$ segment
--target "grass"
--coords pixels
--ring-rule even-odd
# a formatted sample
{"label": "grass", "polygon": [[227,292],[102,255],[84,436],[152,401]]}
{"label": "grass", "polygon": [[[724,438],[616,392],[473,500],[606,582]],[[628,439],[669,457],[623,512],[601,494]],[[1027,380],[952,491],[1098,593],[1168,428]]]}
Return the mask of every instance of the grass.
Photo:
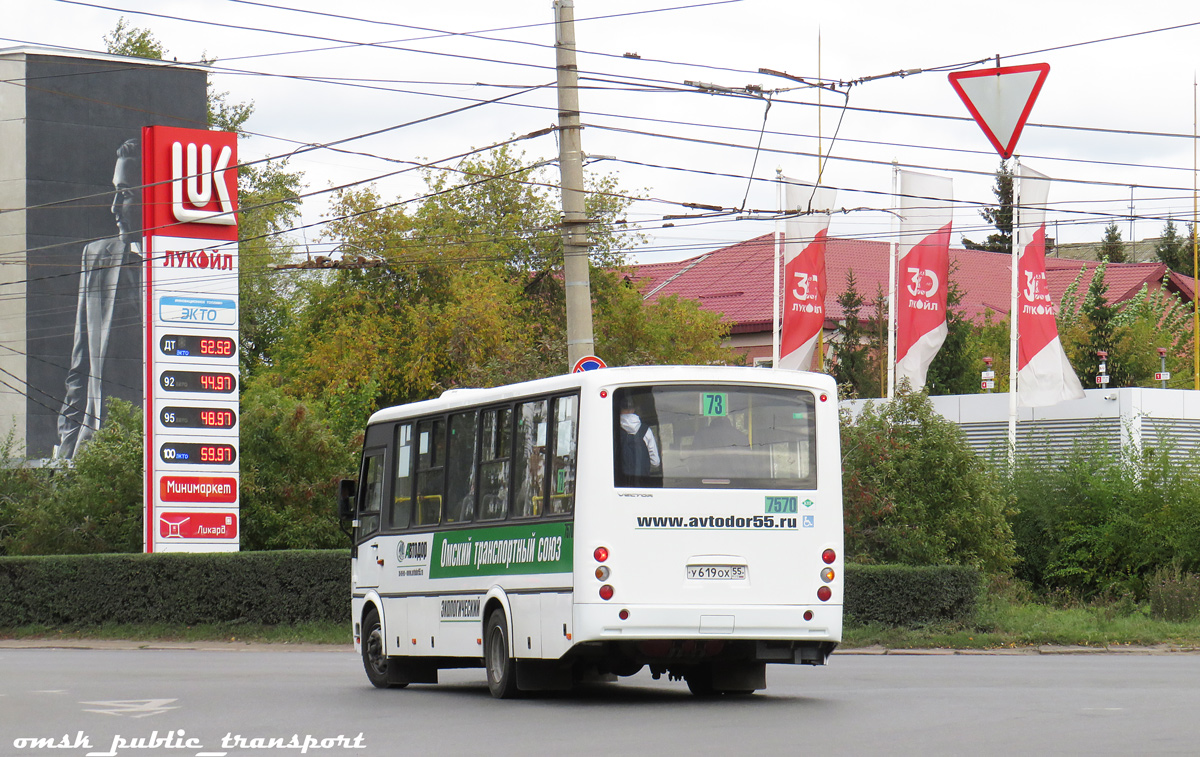
{"label": "grass", "polygon": [[241,624],[205,624],[190,626],[166,625],[137,625],[117,624],[80,628],[51,628],[43,626],[28,626],[12,628],[0,628],[0,639],[30,640],[34,639],[75,640],[93,639],[143,641],[177,641],[181,642],[210,641],[289,644],[350,644],[352,640],[348,622],[316,622],[293,626],[276,626]]}
{"label": "grass", "polygon": [[968,623],[933,625],[917,628],[896,628],[848,623],[844,633],[843,647],[882,646],[888,648],[922,648],[989,649],[1052,645],[1105,647],[1110,646],[1146,646],[1165,645],[1200,648],[1200,619],[1184,622],[1173,622],[1151,619],[1147,605],[1124,600],[1116,602],[1070,603],[1064,607],[1029,599],[989,596],[981,601],[974,620]]}
{"label": "grass", "polygon": [[[1052,604],[1025,596],[1016,597],[990,593],[982,599],[972,623],[932,625],[918,628],[897,628],[848,622],[844,631],[843,647],[991,649],[1045,645],[1090,646],[1140,646],[1163,645],[1200,648],[1200,620],[1173,622],[1151,619],[1147,605],[1129,601]],[[243,624],[210,624],[190,626],[117,624],[83,628],[52,628],[41,626],[0,628],[0,639],[173,641],[186,642],[213,641],[255,643],[344,645],[352,642],[347,622],[327,622],[288,626],[270,626]]]}

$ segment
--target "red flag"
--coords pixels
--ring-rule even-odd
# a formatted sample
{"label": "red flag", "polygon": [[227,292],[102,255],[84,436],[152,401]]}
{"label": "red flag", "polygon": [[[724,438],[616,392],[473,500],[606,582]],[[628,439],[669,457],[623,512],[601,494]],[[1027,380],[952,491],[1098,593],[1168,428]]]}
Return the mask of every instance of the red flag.
{"label": "red flag", "polygon": [[900,193],[901,231],[898,262],[896,382],[906,377],[914,391],[924,386],[928,369],[948,334],[946,320],[949,248],[952,224],[952,179],[900,170]]}
{"label": "red flag", "polygon": [[788,182],[786,189],[786,207],[801,214],[786,221],[784,240],[784,299],[780,344],[780,369],[811,370],[818,337],[825,322],[825,299],[827,287],[825,271],[825,249],[830,213],[837,190],[800,183]]}
{"label": "red flag", "polygon": [[1057,332],[1056,315],[1058,310],[1049,293],[1045,270],[1045,209],[1050,181],[1048,177],[1022,166],[1020,180],[1019,215],[1020,257],[1018,263],[1018,399],[1020,404],[1027,407],[1051,405],[1064,400],[1084,398],[1083,389],[1065,354]]}

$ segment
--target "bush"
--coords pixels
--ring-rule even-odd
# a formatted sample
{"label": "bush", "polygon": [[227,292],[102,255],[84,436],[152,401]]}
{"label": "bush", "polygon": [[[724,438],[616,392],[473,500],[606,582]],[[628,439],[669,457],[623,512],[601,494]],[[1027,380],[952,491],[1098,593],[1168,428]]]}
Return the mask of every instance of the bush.
{"label": "bush", "polygon": [[989,465],[974,454],[958,426],[935,413],[926,394],[901,392],[893,402],[868,403],[856,419],[844,413],[841,427],[846,539],[846,554],[853,562],[919,565],[968,565],[990,573],[1006,573],[1014,563],[1014,547],[1002,483]]}
{"label": "bush", "polygon": [[1200,572],[1200,466],[1195,458],[1174,457],[1169,441],[1154,449],[1114,448],[1097,433],[1084,435],[1068,453],[1030,448],[1027,456],[1020,458],[1010,484],[1017,512],[1012,521],[1019,559],[1017,574],[1042,591],[1063,591],[1089,599],[1103,593],[1130,592],[1140,599],[1146,599],[1146,584],[1156,572],[1170,564],[1185,572]]}
{"label": "bush", "polygon": [[1193,574],[1184,574],[1177,567],[1161,569],[1154,575],[1148,586],[1148,590],[1151,618],[1175,622],[1184,622],[1192,620],[1200,614],[1200,576]]}
{"label": "bush", "polygon": [[218,553],[176,553],[18,557],[0,557],[0,622],[6,627],[33,625],[57,627],[82,627],[109,624],[158,624],[241,623],[277,625],[319,621],[348,621],[350,615],[349,550]]}
{"label": "bush", "polygon": [[981,573],[972,567],[961,566],[846,565],[844,613],[847,621],[859,624],[876,623],[889,626],[917,626],[937,622],[967,622],[973,617],[981,584]]}
{"label": "bush", "polygon": [[4,497],[10,500],[9,512],[12,519],[2,533],[4,552],[8,554],[72,554],[140,551],[143,545],[143,436],[142,411],[130,403],[114,398],[107,401],[107,415],[104,425],[67,466],[60,469],[11,468],[4,471]]}

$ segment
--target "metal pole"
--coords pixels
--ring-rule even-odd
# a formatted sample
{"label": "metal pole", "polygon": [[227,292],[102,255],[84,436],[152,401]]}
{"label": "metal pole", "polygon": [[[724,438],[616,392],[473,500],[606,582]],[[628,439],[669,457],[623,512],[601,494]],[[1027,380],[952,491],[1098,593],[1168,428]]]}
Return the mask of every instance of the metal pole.
{"label": "metal pole", "polygon": [[898,182],[899,172],[898,162],[894,159],[892,165],[892,190],[893,206],[897,212],[891,219],[892,238],[889,247],[888,327],[887,354],[886,397],[890,400],[895,397],[896,355],[897,303],[898,299],[897,268],[899,226],[897,216],[901,207]]}
{"label": "metal pole", "polygon": [[1019,322],[1018,272],[1020,256],[1024,241],[1024,236],[1021,232],[1020,205],[1021,175],[1020,157],[1015,160],[1014,180],[1013,224],[1011,236],[1011,265],[1009,377],[1008,428],[1009,466],[1010,472],[1015,466],[1015,452],[1017,437],[1017,412],[1018,403],[1017,390]]}
{"label": "metal pole", "polygon": [[589,265],[589,242],[583,190],[582,154],[579,115],[579,99],[574,28],[573,0],[555,0],[556,57],[560,152],[559,156],[562,210],[562,224],[567,332],[567,357],[569,370],[580,358],[594,354]]}
{"label": "metal pole", "polygon": [[782,168],[778,167],[776,171],[777,193],[777,207],[781,210],[781,217],[776,223],[775,236],[773,243],[773,273],[772,368],[778,368],[780,361],[781,297],[780,288],[781,284],[780,269],[786,230],[786,219],[782,215],[788,209],[784,207],[785,195],[782,172]]}

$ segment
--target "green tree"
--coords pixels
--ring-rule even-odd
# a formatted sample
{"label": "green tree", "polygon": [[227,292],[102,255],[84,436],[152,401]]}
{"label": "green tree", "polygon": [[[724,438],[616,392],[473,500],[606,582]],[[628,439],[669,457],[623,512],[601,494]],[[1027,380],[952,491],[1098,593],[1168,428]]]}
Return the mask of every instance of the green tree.
{"label": "green tree", "polygon": [[1105,229],[1098,253],[1099,259],[1110,263],[1123,263],[1127,261],[1122,235],[1116,222],[1112,221]]}
{"label": "green tree", "polygon": [[1008,391],[1010,340],[1010,322],[1007,315],[1001,316],[994,311],[986,309],[981,323],[973,324],[967,338],[966,352],[969,356],[969,364],[974,366],[974,370],[982,371],[988,368],[983,358],[991,358],[991,369],[995,374],[996,387],[993,391],[1004,392]]}
{"label": "green tree", "polygon": [[[492,385],[560,373],[565,369],[565,320],[558,213],[553,188],[511,148],[503,147],[464,160],[451,172],[429,171],[424,200],[388,203],[371,187],[343,191],[334,198],[327,238],[379,261],[379,266],[296,276],[292,325],[278,348],[271,372],[285,390],[297,397],[324,397],[338,388],[360,398],[368,384],[375,390],[374,406],[426,399],[452,387]],[[612,365],[667,362],[728,362],[735,357],[719,345],[727,331],[717,316],[703,311],[694,303],[668,298],[648,306],[622,273],[607,266],[591,270],[596,349]],[[595,219],[592,261],[615,264],[637,239],[624,232],[624,211],[628,201],[609,178],[591,184],[588,218]]]}
{"label": "green tree", "polygon": [[166,50],[149,29],[133,27],[123,15],[113,30],[103,38],[107,52],[111,54],[160,60],[164,58]]}
{"label": "green tree", "polygon": [[926,392],[931,395],[965,394],[978,392],[983,356],[975,355],[971,349],[971,337],[974,327],[962,308],[963,292],[955,276],[956,271],[952,270],[947,283],[947,337],[931,363],[926,376]]}
{"label": "green tree", "polygon": [[279,389],[256,383],[244,393],[240,415],[242,460],[241,481],[241,546],[243,550],[327,548],[346,547],[347,538],[339,529],[334,505],[339,479],[355,475],[356,455],[353,447],[337,435],[326,420],[319,404],[303,402],[286,395]]}
{"label": "green tree", "polygon": [[852,268],[847,272],[846,287],[836,300],[842,309],[843,319],[839,324],[839,334],[834,363],[830,371],[839,385],[841,396],[865,396],[871,376],[868,354],[869,347],[861,321],[861,314],[865,301],[857,289],[857,283]]}
{"label": "green tree", "polygon": [[[1136,386],[1159,386],[1153,374],[1162,368],[1158,348],[1167,349],[1168,367],[1190,364],[1192,323],[1191,308],[1169,289],[1167,279],[1158,287],[1143,286],[1139,293],[1119,307],[1109,304],[1105,298],[1104,267],[1101,263],[1086,292],[1078,294],[1084,272],[1064,292],[1058,320],[1060,338],[1070,361],[1084,385],[1093,385],[1098,367],[1097,349],[1108,352],[1109,387]],[[1178,386],[1186,385],[1181,376]]]}
{"label": "green tree", "polygon": [[983,243],[978,243],[963,237],[962,242],[965,249],[1007,253],[1011,253],[1014,207],[1014,164],[1010,164],[1007,160],[1002,160],[995,174],[996,180],[992,190],[998,205],[980,209],[980,215],[998,231],[989,235]]}
{"label": "green tree", "polygon": [[1077,374],[1084,385],[1092,384],[1099,373],[1100,353],[1105,353],[1106,372],[1110,378],[1109,388],[1131,386],[1131,376],[1124,366],[1124,354],[1129,348],[1124,339],[1124,330],[1119,328],[1116,320],[1118,309],[1106,301],[1107,285],[1105,281],[1106,264],[1102,262],[1095,270],[1083,303],[1083,313],[1088,335],[1082,342],[1082,354],[1077,353],[1078,361],[1073,363]]}
{"label": "green tree", "polygon": [[897,563],[915,565],[963,564],[994,573],[1008,573],[1014,562],[1014,546],[1007,518],[1007,501],[994,471],[969,447],[961,429],[935,412],[925,392],[911,393],[905,381],[893,402],[868,402],[857,417],[843,411],[841,433],[847,559],[862,563]]}
{"label": "green tree", "polygon": [[6,540],[7,551],[13,554],[71,554],[117,552],[141,552],[143,545],[143,437],[142,410],[115,397],[107,401],[106,423],[73,460],[71,466],[62,469],[50,480],[33,477],[26,478],[28,498],[22,498],[15,510],[15,521]]}
{"label": "green tree", "polygon": [[1173,220],[1169,218],[1155,247],[1156,257],[1174,271],[1189,276],[1193,275],[1192,256],[1191,246],[1188,239],[1180,234]]}

